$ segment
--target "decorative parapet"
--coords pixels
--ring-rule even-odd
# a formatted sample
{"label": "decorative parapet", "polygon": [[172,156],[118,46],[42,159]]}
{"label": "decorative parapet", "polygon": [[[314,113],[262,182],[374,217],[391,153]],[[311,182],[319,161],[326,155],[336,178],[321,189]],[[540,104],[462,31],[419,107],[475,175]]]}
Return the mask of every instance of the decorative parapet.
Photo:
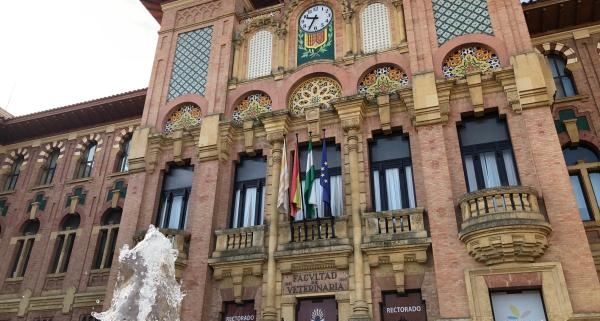
{"label": "decorative parapet", "polygon": [[410,209],[393,210],[382,212],[363,213],[364,224],[366,233],[365,232],[363,243],[368,247],[379,246],[384,242],[387,246],[402,243],[414,243],[419,239],[427,238],[427,233],[424,222],[424,208],[414,208]]}
{"label": "decorative parapet", "polygon": [[281,222],[279,228],[279,238],[280,250],[293,250],[312,249],[309,251],[319,251],[319,248],[331,245],[348,244],[348,216],[330,217],[314,219],[310,219],[293,222]]}
{"label": "decorative parapet", "polygon": [[215,231],[216,237],[216,247],[212,257],[214,259],[228,257],[234,257],[239,256],[239,260],[244,260],[244,258],[252,254],[259,254],[264,255],[265,250],[264,248],[265,226],[258,226],[218,230]]}
{"label": "decorative parapet", "polygon": [[[189,253],[189,249],[191,234],[188,232],[182,230],[168,229],[162,229],[162,228],[158,230],[167,237],[171,241],[172,247],[178,251],[178,255],[175,264],[176,272],[176,276],[178,279],[181,278],[183,271],[187,266],[187,262]],[[136,244],[140,242],[144,239],[146,233],[146,229],[137,233],[136,234],[133,239]]]}
{"label": "decorative parapet", "polygon": [[460,226],[459,238],[466,244],[469,252],[477,261],[490,265],[508,262],[532,262],[543,254],[548,245],[547,237],[551,230],[550,225],[539,209],[537,192],[533,187],[519,186],[511,186],[486,189],[466,194],[458,200],[460,206],[462,219]]}

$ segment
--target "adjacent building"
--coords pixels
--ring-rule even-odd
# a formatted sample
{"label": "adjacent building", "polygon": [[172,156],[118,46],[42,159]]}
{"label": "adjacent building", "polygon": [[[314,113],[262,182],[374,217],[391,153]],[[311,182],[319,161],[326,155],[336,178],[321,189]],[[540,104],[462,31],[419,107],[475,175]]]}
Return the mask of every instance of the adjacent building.
{"label": "adjacent building", "polygon": [[[122,245],[139,242],[150,224],[158,226],[179,251],[176,270],[185,292],[181,320],[265,321],[426,320],[478,321],[491,320],[600,320],[600,4],[598,0],[540,0],[522,4],[514,0],[472,1],[328,0],[141,0],[161,25],[149,88],[15,118],[0,110],[0,321],[87,321],[109,305],[117,273],[117,252]],[[298,186],[293,166],[297,161],[299,182],[316,181],[313,188]],[[290,189],[303,191],[295,204]]]}

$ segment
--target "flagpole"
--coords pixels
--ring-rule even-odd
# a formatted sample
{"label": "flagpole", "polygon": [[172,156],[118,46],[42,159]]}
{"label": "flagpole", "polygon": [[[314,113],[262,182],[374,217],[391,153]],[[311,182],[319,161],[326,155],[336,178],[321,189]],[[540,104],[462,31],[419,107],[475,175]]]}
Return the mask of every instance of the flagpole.
{"label": "flagpole", "polygon": [[[324,208],[323,217],[325,218],[328,212],[328,204],[322,196],[323,210]],[[322,148],[326,148],[326,142],[325,144],[326,134],[326,130],[324,127],[322,130],[323,133],[322,138]],[[323,163],[323,160],[320,161]],[[329,179],[328,177],[327,179]]]}
{"label": "flagpole", "polygon": [[[300,179],[300,184],[299,189],[300,187],[301,200],[303,216],[304,221],[305,220],[307,219],[306,214],[306,208],[304,200],[304,191],[303,193],[304,187],[303,189],[301,181]],[[298,133],[296,133],[296,139],[297,145],[296,143],[297,148],[296,153],[298,153],[298,158],[300,159],[299,149],[298,144]],[[306,172],[305,174],[305,181],[306,179]],[[310,132],[309,134],[309,140],[310,138]],[[300,167],[300,164],[298,164],[298,167]]]}

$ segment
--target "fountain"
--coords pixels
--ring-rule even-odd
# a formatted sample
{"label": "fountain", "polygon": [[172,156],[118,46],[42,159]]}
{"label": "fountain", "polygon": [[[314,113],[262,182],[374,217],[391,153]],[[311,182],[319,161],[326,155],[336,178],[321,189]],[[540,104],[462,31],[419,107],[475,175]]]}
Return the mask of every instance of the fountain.
{"label": "fountain", "polygon": [[175,278],[175,262],[178,252],[172,246],[170,240],[151,224],[143,240],[130,250],[127,244],[122,247],[118,260],[119,264],[117,279],[110,308],[106,311],[99,313],[92,312],[93,317],[102,321],[179,321],[181,304],[183,297],[179,284]]}

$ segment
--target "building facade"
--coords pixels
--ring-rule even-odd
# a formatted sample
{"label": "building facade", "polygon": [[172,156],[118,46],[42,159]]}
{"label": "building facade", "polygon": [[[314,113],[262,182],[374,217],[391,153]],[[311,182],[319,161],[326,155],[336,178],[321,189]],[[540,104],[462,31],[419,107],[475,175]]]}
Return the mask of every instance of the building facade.
{"label": "building facade", "polygon": [[[160,227],[178,250],[177,275],[186,294],[181,311],[182,320],[266,321],[337,320],[600,320],[600,163],[600,5],[597,0],[570,1],[541,0],[523,4],[512,0],[432,1],[141,0],[161,25],[149,88],[20,117],[0,113],[0,288],[0,320],[91,321],[90,313],[109,307],[117,272],[118,248],[141,240],[150,223]],[[295,198],[285,186],[295,186],[294,159],[299,160],[298,180],[310,181],[309,154],[318,171],[312,198],[302,195],[300,203],[283,205]]]}

